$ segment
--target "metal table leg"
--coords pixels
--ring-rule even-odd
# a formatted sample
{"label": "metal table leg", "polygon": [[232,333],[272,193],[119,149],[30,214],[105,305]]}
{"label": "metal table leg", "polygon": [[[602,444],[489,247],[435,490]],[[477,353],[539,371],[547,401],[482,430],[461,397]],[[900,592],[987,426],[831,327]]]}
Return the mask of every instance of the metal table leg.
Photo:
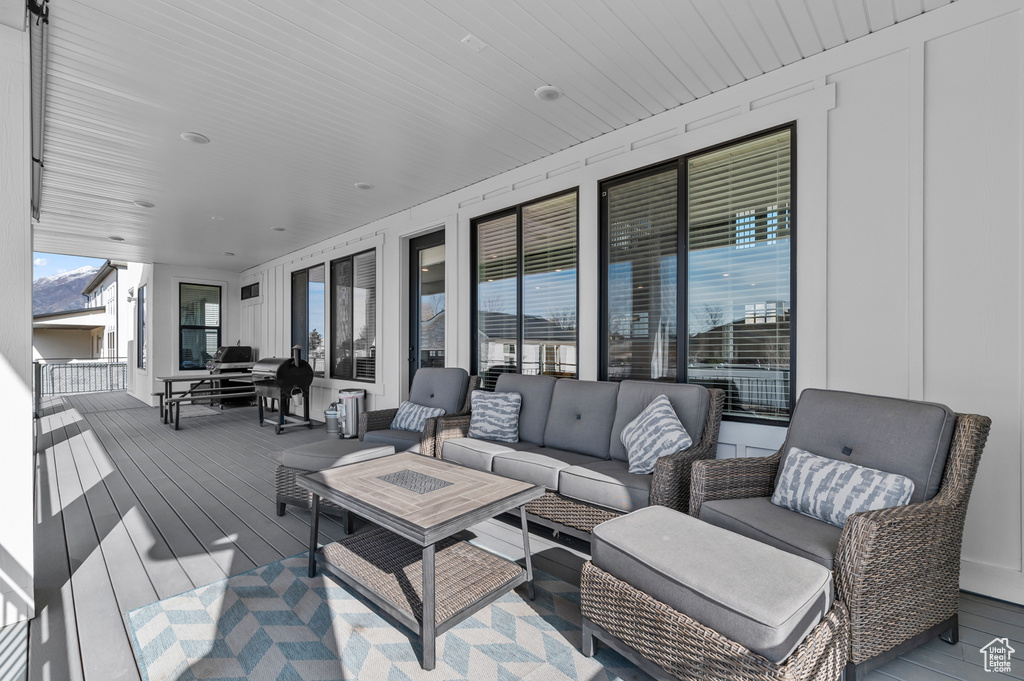
{"label": "metal table leg", "polygon": [[531,601],[535,599],[535,590],[532,566],[532,562],[529,541],[529,536],[526,505],[520,506],[520,512],[522,528],[527,580],[527,587],[528,597]]}
{"label": "metal table leg", "polygon": [[430,544],[422,548],[422,572],[423,576],[421,640],[423,652],[422,668],[427,671],[433,670],[435,666],[436,621],[435,600],[435,544]]}
{"label": "metal table leg", "polygon": [[318,546],[318,529],[320,514],[320,496],[316,494],[312,494],[312,505],[310,526],[308,577],[312,578],[316,576],[316,553]]}

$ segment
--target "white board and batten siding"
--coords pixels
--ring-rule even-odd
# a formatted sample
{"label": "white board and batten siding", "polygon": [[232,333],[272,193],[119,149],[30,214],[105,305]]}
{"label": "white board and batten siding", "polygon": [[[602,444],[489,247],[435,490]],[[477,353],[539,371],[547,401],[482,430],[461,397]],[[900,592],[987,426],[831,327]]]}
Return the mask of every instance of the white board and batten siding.
{"label": "white board and batten siding", "polygon": [[[367,387],[372,407],[396,406],[406,392],[407,239],[443,227],[447,238],[449,326],[446,351],[452,365],[469,366],[469,238],[471,218],[561,190],[579,186],[580,251],[579,278],[580,378],[593,380],[598,374],[598,180],[791,121],[797,123],[797,387],[824,387],[943,402],[958,411],[988,414],[994,422],[971,503],[963,552],[962,588],[1015,602],[1024,602],[1022,438],[1024,382],[1022,371],[1022,138],[1022,3],[1018,0],[983,0],[955,3],[705,97],[244,272],[240,283],[261,282],[261,297],[242,304],[241,336],[264,356],[288,352],[290,271],[378,246],[378,380],[373,385],[317,380],[312,412],[322,409],[339,387]],[[721,432],[720,457],[762,455],[775,451],[785,435],[781,428],[725,422]]]}

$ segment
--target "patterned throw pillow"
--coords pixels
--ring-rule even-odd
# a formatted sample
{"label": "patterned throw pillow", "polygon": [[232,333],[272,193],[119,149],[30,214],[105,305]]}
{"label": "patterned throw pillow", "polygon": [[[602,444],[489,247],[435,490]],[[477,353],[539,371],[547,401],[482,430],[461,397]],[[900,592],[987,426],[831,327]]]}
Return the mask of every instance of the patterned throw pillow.
{"label": "patterned throw pillow", "polygon": [[429,418],[445,415],[446,411],[442,408],[420,405],[407,401],[403,401],[400,406],[396,415],[391,424],[391,429],[416,432],[422,432]]}
{"label": "patterned throw pillow", "polygon": [[652,473],[658,458],[683,450],[691,446],[693,440],[681,423],[666,395],[659,395],[632,421],[623,428],[620,438],[628,453],[628,473]]}
{"label": "patterned throw pillow", "polygon": [[471,420],[468,434],[470,438],[513,443],[518,442],[519,416],[522,398],[520,393],[512,392],[493,393],[477,390],[471,394]]}
{"label": "patterned throw pillow", "polygon": [[777,480],[771,503],[843,528],[848,515],[858,512],[907,505],[914,489],[913,481],[904,476],[827,458],[791,446]]}

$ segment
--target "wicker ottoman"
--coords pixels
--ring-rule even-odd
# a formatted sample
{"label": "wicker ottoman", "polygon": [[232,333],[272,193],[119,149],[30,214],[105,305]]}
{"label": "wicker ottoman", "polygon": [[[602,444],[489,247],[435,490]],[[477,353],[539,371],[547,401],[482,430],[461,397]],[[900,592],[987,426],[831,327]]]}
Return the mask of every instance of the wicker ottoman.
{"label": "wicker ottoman", "polygon": [[[284,516],[288,504],[310,510],[312,503],[312,494],[297,485],[295,478],[299,475],[394,454],[396,449],[391,445],[369,445],[358,440],[349,440],[334,438],[284,450],[281,455],[282,462],[276,470],[276,499],[278,516]],[[346,531],[350,531],[350,520],[346,511],[329,502],[323,501],[321,505],[321,512],[341,517]]]}
{"label": "wicker ottoman", "polygon": [[848,655],[849,623],[845,605],[834,598],[832,573],[821,565],[664,507],[652,506],[604,523],[593,530],[592,560],[584,565],[581,577],[581,609],[583,616],[583,654],[593,655],[595,637],[621,653],[657,679],[731,679],[835,681],[840,678]]}

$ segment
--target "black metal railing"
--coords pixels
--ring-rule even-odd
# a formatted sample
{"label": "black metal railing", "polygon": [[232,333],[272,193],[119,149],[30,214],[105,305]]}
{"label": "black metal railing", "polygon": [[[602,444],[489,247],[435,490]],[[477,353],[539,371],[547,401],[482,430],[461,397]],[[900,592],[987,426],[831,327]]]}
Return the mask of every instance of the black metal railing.
{"label": "black metal railing", "polygon": [[38,400],[45,396],[98,392],[118,391],[127,389],[127,358],[97,358],[93,359],[59,358],[38,360],[34,362],[34,392]]}

